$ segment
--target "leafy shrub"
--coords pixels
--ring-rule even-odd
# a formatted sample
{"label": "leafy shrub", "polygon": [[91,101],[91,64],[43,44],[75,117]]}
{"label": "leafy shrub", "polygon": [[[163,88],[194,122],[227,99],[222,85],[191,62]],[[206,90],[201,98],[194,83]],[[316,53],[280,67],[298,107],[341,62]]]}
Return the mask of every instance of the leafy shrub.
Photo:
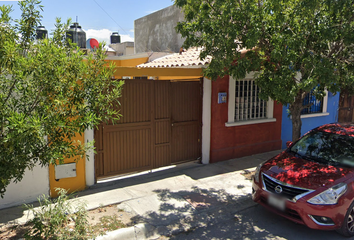
{"label": "leafy shrub", "polygon": [[60,240],[69,239],[86,239],[95,237],[88,223],[88,214],[86,208],[86,203],[72,200],[71,201],[65,189],[57,188],[56,190],[58,193],[59,197],[55,199],[51,199],[44,195],[38,198],[40,207],[35,208],[31,205],[24,205],[29,211],[35,217],[27,223],[32,225],[31,229],[25,234],[25,239],[56,239]]}

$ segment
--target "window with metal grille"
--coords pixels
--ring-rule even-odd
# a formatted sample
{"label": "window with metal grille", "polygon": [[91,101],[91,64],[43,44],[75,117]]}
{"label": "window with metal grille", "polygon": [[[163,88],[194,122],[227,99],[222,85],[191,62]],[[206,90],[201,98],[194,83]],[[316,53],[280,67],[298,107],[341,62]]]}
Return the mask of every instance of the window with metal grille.
{"label": "window with metal grille", "polygon": [[259,98],[260,88],[256,85],[254,80],[250,80],[244,79],[246,80],[240,80],[235,82],[235,113],[234,118],[235,122],[238,121],[243,121],[255,119],[262,119],[267,118],[267,102]]}
{"label": "window with metal grille", "polygon": [[322,113],[323,111],[323,98],[319,99],[316,99],[315,94],[314,96],[313,91],[312,91],[306,95],[303,101],[303,106],[309,106],[305,108],[301,111],[302,116],[303,114]]}

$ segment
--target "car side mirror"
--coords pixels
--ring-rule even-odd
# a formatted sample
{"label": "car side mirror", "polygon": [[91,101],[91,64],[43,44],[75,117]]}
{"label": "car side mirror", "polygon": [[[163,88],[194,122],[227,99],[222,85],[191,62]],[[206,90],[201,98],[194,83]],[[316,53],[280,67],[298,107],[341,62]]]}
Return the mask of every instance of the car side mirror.
{"label": "car side mirror", "polygon": [[286,144],[287,147],[289,148],[292,144],[294,142],[290,141],[287,141]]}

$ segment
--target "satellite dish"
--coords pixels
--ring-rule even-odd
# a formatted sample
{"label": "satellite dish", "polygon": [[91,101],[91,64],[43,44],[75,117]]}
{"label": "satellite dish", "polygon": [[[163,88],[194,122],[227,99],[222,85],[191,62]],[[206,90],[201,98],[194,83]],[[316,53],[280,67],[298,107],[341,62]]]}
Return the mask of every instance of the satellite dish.
{"label": "satellite dish", "polygon": [[99,43],[96,39],[92,38],[89,38],[86,43],[87,43],[86,46],[87,44],[87,48],[92,49],[98,48],[99,47]]}

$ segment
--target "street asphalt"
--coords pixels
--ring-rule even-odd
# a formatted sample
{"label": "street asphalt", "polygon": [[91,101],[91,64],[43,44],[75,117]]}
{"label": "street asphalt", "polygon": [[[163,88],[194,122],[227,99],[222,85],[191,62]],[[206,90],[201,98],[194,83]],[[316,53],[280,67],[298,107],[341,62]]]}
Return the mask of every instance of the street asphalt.
{"label": "street asphalt", "polygon": [[[77,199],[86,202],[89,210],[113,204],[119,204],[119,208],[131,213],[136,216],[137,221],[134,226],[117,230],[95,239],[101,240],[112,239],[162,239],[180,234],[187,233],[195,229],[205,227],[211,224],[215,225],[228,219],[233,219],[238,212],[245,210],[255,205],[251,198],[251,185],[250,174],[258,164],[278,154],[280,150],[244,157],[207,165],[194,162],[187,163],[137,174],[136,175],[108,181],[102,181],[84,191],[80,192]],[[0,225],[8,222],[25,223],[31,216],[20,206],[0,210]]]}

